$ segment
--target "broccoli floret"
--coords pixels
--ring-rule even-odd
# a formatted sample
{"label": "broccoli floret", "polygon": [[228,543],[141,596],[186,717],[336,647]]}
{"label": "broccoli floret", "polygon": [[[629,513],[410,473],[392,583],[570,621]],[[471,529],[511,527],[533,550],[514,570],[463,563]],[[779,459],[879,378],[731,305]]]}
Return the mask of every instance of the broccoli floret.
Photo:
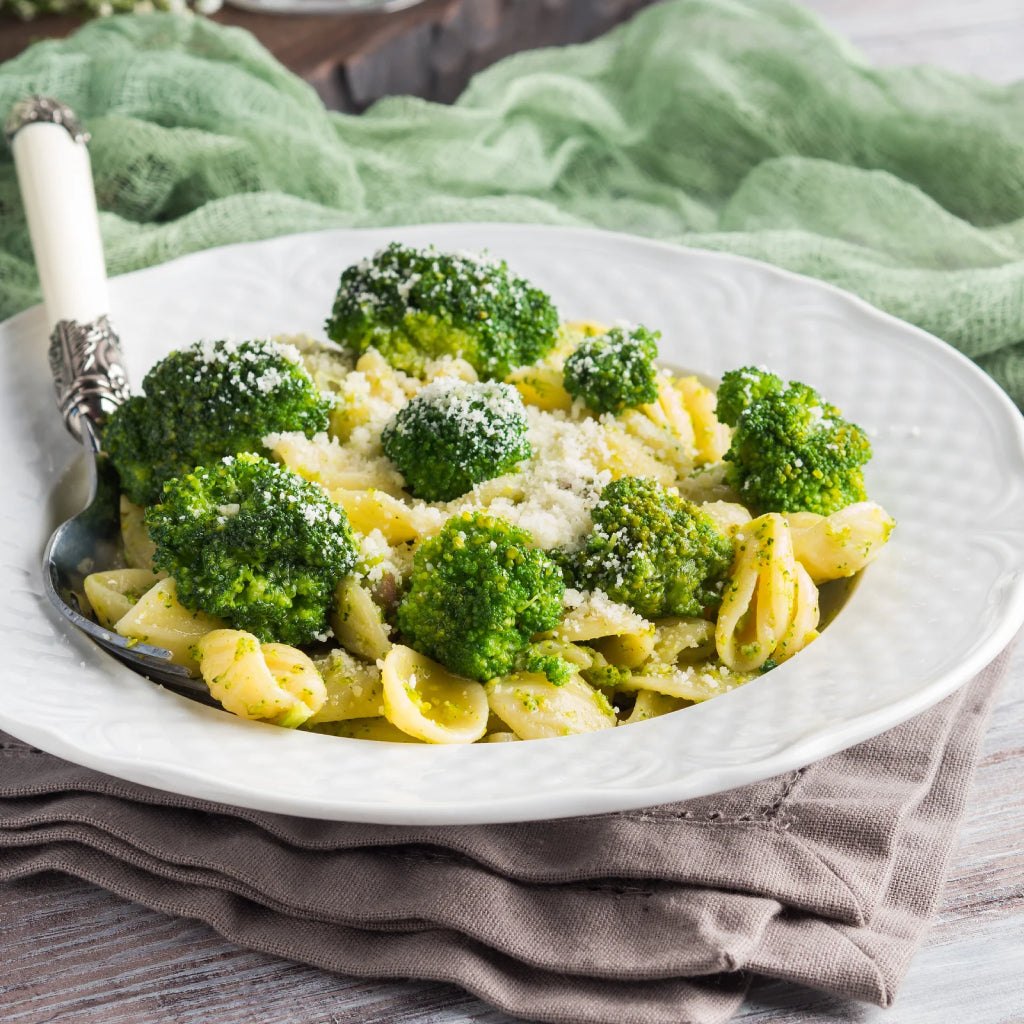
{"label": "broccoli floret", "polygon": [[605,689],[614,690],[628,682],[631,676],[631,670],[624,666],[605,664],[590,667],[581,671],[582,678],[592,686]]}
{"label": "broccoli floret", "polygon": [[381,436],[384,452],[404,475],[408,490],[415,496],[430,501],[447,501],[466,493],[476,484],[510,471],[516,463],[530,456],[531,448],[526,436],[528,423],[524,406],[517,390],[510,385],[492,382],[470,383],[451,377],[442,377],[423,388],[385,427]]}
{"label": "broccoli floret", "polygon": [[510,272],[504,262],[466,254],[449,254],[392,243],[374,256],[344,270],[331,315],[326,324],[327,336],[358,354],[375,347],[391,365],[415,375],[421,375],[427,360],[448,356],[466,359],[484,379],[502,379],[516,366],[535,362],[554,347],[559,318],[549,296]]}
{"label": "broccoli floret", "polygon": [[513,671],[531,673],[544,675],[553,685],[562,686],[581,670],[582,665],[590,664],[595,652],[586,652],[582,647],[550,638],[546,638],[532,643],[517,655]]}
{"label": "broccoli floret", "polygon": [[532,547],[530,534],[500,519],[480,513],[466,513],[449,519],[436,536],[423,542],[415,556],[409,589],[397,609],[397,625],[411,647],[442,663],[452,672],[481,681],[509,673],[535,633],[555,627],[561,618],[564,583],[557,565],[543,552]]}
{"label": "broccoli floret", "polygon": [[719,421],[729,426],[735,426],[741,412],[765,394],[782,391],[785,386],[781,378],[765,370],[749,366],[725,372],[717,391],[716,417]]}
{"label": "broccoli floret", "polygon": [[103,444],[119,474],[122,490],[131,501],[143,506],[159,499],[163,482],[228,455],[265,450],[261,439],[269,433],[300,431],[310,436],[327,428],[332,401],[320,393],[292,347],[269,341],[204,341],[168,355],[151,369],[143,381],[144,396],[135,396],[112,413],[103,434]]}
{"label": "broccoli floret", "polygon": [[642,326],[632,328],[614,327],[604,334],[584,338],[565,362],[563,374],[564,386],[573,398],[582,398],[587,407],[597,413],[618,413],[624,410],[653,402],[658,396],[654,363],[658,353],[657,340],[661,335]]}
{"label": "broccoli floret", "polygon": [[562,686],[570,679],[576,670],[572,664],[560,656],[538,650],[532,646],[517,658],[515,669],[528,672],[542,674],[554,685]]}
{"label": "broccoli floret", "polygon": [[224,619],[232,626],[255,634],[262,641],[275,641],[298,646],[325,635],[336,583],[354,567],[359,549],[344,512],[318,486],[254,453],[241,453],[173,479],[164,486],[161,502],[146,509],[146,524],[156,548],[154,563],[176,579],[178,599],[186,606]]}
{"label": "broccoli floret", "polygon": [[721,603],[721,584],[732,565],[733,545],[706,513],[671,490],[645,478],[624,477],[606,484],[592,513],[594,528],[582,549],[567,556],[572,585],[585,589],[599,589],[645,616],[701,616]]}
{"label": "broccoli floret", "polygon": [[826,402],[808,385],[793,381],[783,387],[755,388],[749,403],[738,410],[731,446],[724,456],[727,465],[725,480],[756,513],[809,511],[826,516],[846,506],[866,499],[862,467],[871,457],[871,445],[863,429],[843,419],[840,410]]}

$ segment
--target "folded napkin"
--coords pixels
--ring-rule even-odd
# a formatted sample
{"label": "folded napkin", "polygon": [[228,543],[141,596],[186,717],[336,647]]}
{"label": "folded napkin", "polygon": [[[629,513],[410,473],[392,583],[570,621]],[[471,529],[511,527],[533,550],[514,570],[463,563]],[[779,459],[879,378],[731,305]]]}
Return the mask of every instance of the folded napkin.
{"label": "folded napkin", "polygon": [[[832,281],[950,341],[992,373],[1021,405],[1024,395],[1024,87],[999,87],[934,69],[874,70],[800,7],[782,0],[672,0],[647,9],[619,30],[583,46],[521,54],[481,73],[453,107],[394,97],[355,117],[325,112],[312,89],[279,66],[249,35],[196,18],[138,14],[90,24],[65,41],[40,43],[0,67],[0,110],[33,92],[52,93],[76,109],[88,127],[109,271],[117,273],[217,244],[316,228],[478,220],[583,224],[738,252]],[[353,975],[450,979],[514,1014],[538,1020],[709,1024],[732,1015],[752,974],[790,979],[881,1005],[891,1001],[940,889],[987,710],[1007,664],[1003,657],[972,683],[915,721],[798,772],[716,797],[639,812],[518,826],[412,829],[305,821],[206,804],[136,787],[54,759],[10,739],[0,749],[0,879],[60,869],[172,914],[201,918],[237,943]],[[9,154],[0,153],[0,317],[38,301],[38,288]]]}
{"label": "folded napkin", "polygon": [[8,737],[0,739],[0,880],[51,870],[67,872],[161,911],[203,920],[239,945],[361,977],[450,980],[518,1017],[571,1024],[716,1024],[732,1017],[753,974],[791,980],[848,998],[889,1005],[934,909],[960,820],[986,718],[1008,664],[1005,653],[976,679],[928,712],[876,738],[789,774],[715,796],[638,811],[528,824],[428,828],[322,822],[227,807],[133,785],[59,760]]}

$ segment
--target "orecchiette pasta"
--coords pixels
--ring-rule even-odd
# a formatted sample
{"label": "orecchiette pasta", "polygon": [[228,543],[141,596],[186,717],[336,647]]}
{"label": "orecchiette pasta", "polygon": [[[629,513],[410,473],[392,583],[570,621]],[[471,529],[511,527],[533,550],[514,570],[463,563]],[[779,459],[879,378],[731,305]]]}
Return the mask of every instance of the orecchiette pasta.
{"label": "orecchiette pasta", "polygon": [[347,576],[337,587],[331,621],[335,636],[345,649],[371,662],[385,658],[391,648],[390,631],[384,622],[381,610],[364,587],[353,576]]}
{"label": "orecchiette pasta", "polygon": [[747,681],[749,675],[731,672],[727,667],[692,666],[653,666],[662,669],[648,674],[642,669],[620,684],[622,691],[647,691],[691,702],[700,702],[725,693]]}
{"label": "orecchiette pasta", "polygon": [[726,584],[716,626],[716,645],[719,656],[725,665],[737,672],[751,672],[763,667],[770,657],[778,661],[793,655],[814,637],[818,619],[817,591],[810,578],[796,560],[789,530],[783,515],[768,513],[755,519],[737,535],[738,544],[731,575]]}
{"label": "orecchiette pasta", "polygon": [[382,664],[383,700],[384,715],[393,725],[413,737],[432,743],[470,743],[480,739],[486,731],[489,711],[487,696],[481,684],[452,674],[442,666],[408,647],[395,645]]}
{"label": "orecchiette pasta", "polygon": [[138,602],[142,596],[162,578],[151,569],[141,568],[131,568],[93,573],[85,578],[83,586],[96,620],[107,629],[115,629],[116,625]]}
{"label": "orecchiette pasta", "polygon": [[658,397],[656,402],[641,407],[641,411],[653,422],[665,428],[678,439],[679,443],[692,454],[697,446],[693,422],[685,402],[683,393],[676,385],[674,379],[667,375],[662,375],[657,382]]}
{"label": "orecchiette pasta", "polygon": [[853,575],[862,569],[880,553],[896,522],[875,502],[860,502],[848,506],[826,517],[807,512],[790,513],[786,516],[793,542],[795,556],[816,584]]}
{"label": "orecchiette pasta", "polygon": [[673,486],[678,474],[676,466],[659,460],[657,456],[645,442],[617,425],[611,424],[604,428],[601,449],[595,448],[591,455],[594,465],[600,470],[607,470],[613,479],[629,476],[642,476],[656,481],[664,486]]}
{"label": "orecchiette pasta", "polygon": [[701,506],[702,510],[714,520],[721,531],[731,536],[753,519],[751,513],[742,505],[737,502],[722,500],[705,501]]}
{"label": "orecchiette pasta", "polygon": [[293,728],[303,723],[323,705],[326,699],[326,689],[322,677],[309,657],[294,647],[273,643],[262,644],[251,633],[230,629],[215,629],[202,636],[194,646],[200,669],[212,695],[228,710],[244,718],[270,721],[277,725]]}
{"label": "orecchiette pasta", "polygon": [[331,499],[344,508],[350,523],[354,529],[365,535],[376,528],[391,545],[415,541],[437,529],[438,517],[423,506],[410,506],[383,491],[372,487],[356,490],[339,487],[330,490]]}
{"label": "orecchiette pasta", "polygon": [[142,595],[138,601],[117,621],[114,628],[120,635],[169,650],[174,661],[196,672],[198,668],[193,648],[203,636],[225,625],[220,620],[203,612],[188,610],[178,600],[175,580],[168,578],[159,581]]}
{"label": "orecchiette pasta", "polygon": [[329,491],[347,491],[376,490],[395,497],[402,496],[402,477],[381,454],[371,455],[326,438],[308,438],[299,432],[274,435],[267,439],[270,452],[286,466],[307,479],[320,484]]}
{"label": "orecchiette pasta", "polygon": [[[692,423],[681,394],[669,378],[662,376],[657,383],[658,397],[655,402],[621,413],[618,418],[621,427],[654,455],[658,462],[672,469],[677,477],[686,477],[693,471],[696,452],[695,437]],[[671,483],[666,474],[666,485]]]}
{"label": "orecchiette pasta", "polygon": [[349,719],[318,724],[315,731],[338,737],[385,742],[422,743],[423,741],[399,729],[384,717],[367,717],[369,718]]}
{"label": "orecchiette pasta", "polygon": [[[352,739],[428,743],[510,742],[601,730],[651,719],[727,692],[799,651],[818,635],[818,585],[860,572],[887,541],[895,522],[879,505],[865,500],[826,517],[802,512],[756,516],[733,487],[725,458],[734,432],[716,417],[716,393],[697,378],[644,367],[658,397],[648,404],[601,414],[565,389],[563,367],[584,337],[609,333],[600,322],[563,323],[555,347],[536,363],[518,367],[492,386],[506,390],[525,419],[529,452],[509,471],[507,462],[450,502],[414,498],[381,444],[388,424],[431,382],[449,375],[474,383],[478,372],[462,358],[428,361],[420,378],[395,369],[372,347],[357,358],[306,339],[297,344],[316,384],[334,393],[329,432],[309,437],[299,431],[267,435],[263,441],[272,458],[316,485],[335,503],[329,513],[347,520],[359,543],[357,566],[336,585],[332,575],[323,591],[334,594],[327,619],[306,651],[260,639],[179,604],[175,580],[156,572],[143,509],[122,499],[121,523],[127,569],[92,573],[84,585],[97,621],[120,634],[167,648],[174,659],[205,679],[213,697],[236,716]],[[410,576],[445,523],[466,512],[484,512],[520,529],[564,571],[567,588],[552,599],[554,627],[538,633],[532,623],[496,678],[463,678],[414,648],[415,633],[400,617],[409,604]],[[639,607],[663,609],[648,618],[597,588],[571,560],[599,531],[601,503],[622,477],[643,477],[701,508],[716,528],[702,526],[722,548],[714,574],[703,570],[701,599],[673,606],[644,604],[612,578],[600,584]],[[723,586],[731,541],[736,555]],[[630,573],[629,558],[607,564]]]}
{"label": "orecchiette pasta", "polygon": [[323,659],[314,662],[324,681],[326,692],[326,700],[307,720],[307,726],[383,716],[383,687],[380,668],[376,664],[363,661],[342,647],[335,648]]}
{"label": "orecchiette pasta", "polygon": [[394,407],[415,393],[418,383],[403,372],[395,369],[375,349],[371,349],[359,357],[355,365],[355,372],[362,375],[363,379],[367,382],[369,394]]}
{"label": "orecchiette pasta", "polygon": [[794,602],[790,622],[773,655],[775,661],[779,663],[787,659],[802,649],[818,635],[817,631],[820,615],[818,590],[808,573],[798,561],[795,566],[796,582]]}
{"label": "orecchiette pasta", "polygon": [[593,666],[596,660],[594,647],[565,640],[545,639],[535,642],[532,646],[533,651],[540,656],[546,655],[561,658],[573,666],[576,670],[587,669]]}
{"label": "orecchiette pasta", "polygon": [[524,403],[548,411],[567,411],[572,408],[573,399],[563,386],[562,369],[549,365],[523,367],[511,373],[506,380],[517,388]]}
{"label": "orecchiette pasta", "polygon": [[653,635],[654,627],[649,621],[626,605],[613,601],[601,590],[581,593],[579,602],[567,612],[552,635],[554,639],[575,643],[591,641],[607,637],[635,636],[639,637]]}
{"label": "orecchiette pasta", "polygon": [[719,422],[715,413],[716,401],[714,392],[695,377],[680,377],[675,385],[682,395],[684,405],[690,417],[693,428],[697,465],[715,463],[722,459],[730,444],[730,430]]}
{"label": "orecchiette pasta", "polygon": [[655,625],[651,660],[658,664],[672,665],[681,660],[690,661],[705,659],[713,654],[715,649],[715,624],[709,620],[701,618],[672,617],[660,620]]}
{"label": "orecchiette pasta", "polygon": [[521,739],[537,739],[605,729],[617,724],[614,711],[602,694],[575,675],[558,686],[539,673],[522,672],[492,680],[486,684],[486,694],[492,711]]}
{"label": "orecchiette pasta", "polygon": [[652,624],[646,632],[628,633],[597,638],[590,642],[593,649],[603,656],[610,664],[635,668],[648,661],[653,652],[655,640],[655,630]]}
{"label": "orecchiette pasta", "polygon": [[672,696],[651,690],[637,690],[633,707],[628,716],[623,720],[623,724],[633,724],[637,722],[645,721],[684,708],[693,702],[686,699]]}

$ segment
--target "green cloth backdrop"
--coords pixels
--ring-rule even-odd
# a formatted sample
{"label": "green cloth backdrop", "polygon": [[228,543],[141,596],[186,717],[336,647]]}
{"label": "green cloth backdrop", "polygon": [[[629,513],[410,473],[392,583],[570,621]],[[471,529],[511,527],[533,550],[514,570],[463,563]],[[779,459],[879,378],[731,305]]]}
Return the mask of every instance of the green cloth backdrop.
{"label": "green cloth backdrop", "polygon": [[[156,14],[119,16],[88,24],[66,41],[38,43],[0,68],[0,112],[33,91],[55,95],[76,110],[88,127],[109,270],[112,275],[212,245],[308,229],[464,220],[503,220],[588,225],[745,254],[833,282],[951,342],[987,369],[1024,406],[1024,82],[1002,87],[933,68],[875,69],[800,6],[780,0],[669,0],[591,44],[519,54],[478,75],[454,107],[407,98],[384,99],[359,117],[326,112],[313,90],[277,63],[250,35],[196,17]],[[0,318],[38,301],[38,288],[9,152],[0,153]]]}

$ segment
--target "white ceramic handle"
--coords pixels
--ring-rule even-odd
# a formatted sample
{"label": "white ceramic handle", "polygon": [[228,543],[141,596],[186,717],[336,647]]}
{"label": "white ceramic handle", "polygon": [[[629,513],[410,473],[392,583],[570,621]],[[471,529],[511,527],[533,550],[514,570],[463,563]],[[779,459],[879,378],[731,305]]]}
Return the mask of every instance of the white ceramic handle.
{"label": "white ceramic handle", "polygon": [[37,120],[19,127],[10,142],[41,285],[49,329],[62,320],[86,324],[93,323],[109,312],[108,288],[89,156],[84,138],[76,138],[64,124]]}
{"label": "white ceramic handle", "polygon": [[130,396],[119,341],[108,319],[108,289],[86,135],[73,112],[54,98],[36,95],[15,105],[4,126],[11,146],[42,289],[50,335],[49,359],[59,408],[69,432],[94,449],[106,417]]}

